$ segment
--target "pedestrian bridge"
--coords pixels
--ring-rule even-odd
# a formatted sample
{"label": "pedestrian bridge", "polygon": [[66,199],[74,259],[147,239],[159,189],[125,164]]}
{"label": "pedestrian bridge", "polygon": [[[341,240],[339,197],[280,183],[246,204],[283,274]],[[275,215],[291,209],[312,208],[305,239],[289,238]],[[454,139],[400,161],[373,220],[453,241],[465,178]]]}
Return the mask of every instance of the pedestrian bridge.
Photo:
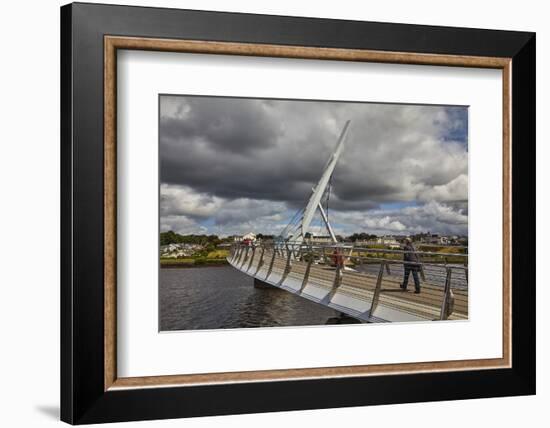
{"label": "pedestrian bridge", "polygon": [[419,295],[414,293],[414,282],[411,274],[407,291],[400,289],[404,266],[402,250],[362,248],[349,245],[322,245],[261,243],[261,244],[237,243],[232,246],[228,260],[233,267],[254,278],[256,283],[279,288],[319,304],[324,305],[362,322],[404,322],[434,320],[466,320],[468,316],[468,254],[453,254],[438,252],[416,252],[419,258],[418,269],[420,274],[422,291]]}

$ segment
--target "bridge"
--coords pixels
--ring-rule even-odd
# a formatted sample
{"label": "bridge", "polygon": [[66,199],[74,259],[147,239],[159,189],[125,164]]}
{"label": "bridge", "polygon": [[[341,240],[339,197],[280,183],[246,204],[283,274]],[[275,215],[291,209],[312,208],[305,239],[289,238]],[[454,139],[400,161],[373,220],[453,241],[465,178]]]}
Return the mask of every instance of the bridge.
{"label": "bridge", "polygon": [[418,252],[422,290],[420,294],[413,294],[414,286],[410,277],[408,291],[401,289],[403,274],[402,250],[373,249],[350,246],[291,244],[262,243],[257,245],[237,243],[232,246],[228,261],[232,266],[255,279],[256,283],[278,288],[328,307],[362,322],[395,322],[437,320],[466,320],[468,316],[468,271],[466,254],[452,254],[452,261],[449,254],[437,252]]}
{"label": "bridge", "polygon": [[[422,276],[422,293],[415,294],[400,288],[405,264],[403,260],[405,253],[411,253],[411,248],[405,251],[386,248],[368,248],[338,242],[329,220],[328,207],[333,172],[343,150],[350,123],[349,119],[343,127],[335,147],[305,207],[297,212],[276,240],[264,243],[242,242],[233,245],[227,260],[232,266],[255,279],[255,283],[279,288],[335,310],[364,322],[424,321],[429,320],[464,320],[468,318],[468,257],[466,248],[460,248],[458,253],[419,251],[414,250],[416,261],[413,266]],[[311,232],[314,215],[318,212],[332,242],[327,245],[313,245],[307,242]]]}

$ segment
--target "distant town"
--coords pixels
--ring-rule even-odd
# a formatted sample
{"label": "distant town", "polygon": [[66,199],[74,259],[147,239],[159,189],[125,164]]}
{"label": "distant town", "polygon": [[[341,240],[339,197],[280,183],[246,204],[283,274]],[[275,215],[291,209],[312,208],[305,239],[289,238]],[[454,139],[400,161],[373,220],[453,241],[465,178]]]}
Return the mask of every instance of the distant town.
{"label": "distant town", "polygon": [[[172,231],[160,233],[160,262],[162,267],[193,267],[207,265],[222,265],[227,263],[226,258],[229,253],[229,248],[232,243],[239,242],[257,243],[274,240],[274,235],[255,234],[251,232],[241,236],[237,235],[222,237],[215,235],[182,235]],[[336,234],[337,242],[348,243],[369,248],[378,248],[397,249],[401,248],[405,239],[409,237],[419,249],[430,250],[437,250],[432,247],[452,247],[463,248],[468,246],[468,240],[466,236],[452,235],[443,235],[432,233],[428,232],[411,235],[385,235],[381,236],[367,233],[358,233],[345,237]],[[332,242],[330,236],[317,236],[306,232],[305,243],[310,244],[328,244]]]}

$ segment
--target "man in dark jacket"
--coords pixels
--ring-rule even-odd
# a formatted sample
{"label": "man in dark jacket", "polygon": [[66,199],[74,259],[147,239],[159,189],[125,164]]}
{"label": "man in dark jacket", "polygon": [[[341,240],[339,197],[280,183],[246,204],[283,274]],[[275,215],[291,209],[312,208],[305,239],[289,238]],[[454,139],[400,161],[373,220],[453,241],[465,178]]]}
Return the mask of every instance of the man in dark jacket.
{"label": "man in dark jacket", "polygon": [[412,244],[411,240],[407,238],[405,241],[404,251],[403,255],[404,259],[404,275],[403,282],[400,287],[404,290],[407,290],[408,281],[410,273],[412,272],[413,277],[415,285],[415,294],[419,294],[421,290],[419,277],[418,273],[420,269],[420,263],[416,250]]}

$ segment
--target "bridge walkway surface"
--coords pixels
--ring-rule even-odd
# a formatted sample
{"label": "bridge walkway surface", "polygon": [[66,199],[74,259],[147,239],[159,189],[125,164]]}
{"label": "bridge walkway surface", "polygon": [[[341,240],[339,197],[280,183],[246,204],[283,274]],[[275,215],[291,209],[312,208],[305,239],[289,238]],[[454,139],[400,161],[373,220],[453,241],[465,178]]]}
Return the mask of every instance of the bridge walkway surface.
{"label": "bridge walkway surface", "polygon": [[357,272],[349,268],[337,268],[324,263],[310,262],[290,257],[282,251],[258,247],[235,250],[228,258],[229,264],[257,280],[282,289],[307,299],[334,309],[364,322],[393,322],[437,320],[468,320],[468,287],[450,290],[446,298],[445,293],[446,287],[423,281],[421,294],[414,294],[414,285],[411,276],[407,292],[400,288],[401,276],[395,274],[397,270],[391,268],[391,263],[382,264],[378,275],[367,272]]}

